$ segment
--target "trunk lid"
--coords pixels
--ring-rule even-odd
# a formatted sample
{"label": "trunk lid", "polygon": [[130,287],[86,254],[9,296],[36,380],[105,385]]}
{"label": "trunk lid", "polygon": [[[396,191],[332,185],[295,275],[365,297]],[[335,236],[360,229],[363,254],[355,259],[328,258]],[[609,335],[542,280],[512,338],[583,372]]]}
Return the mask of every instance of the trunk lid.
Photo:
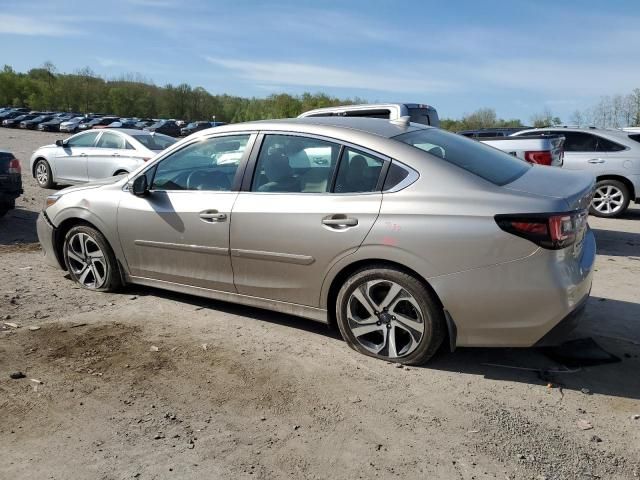
{"label": "trunk lid", "polygon": [[558,168],[551,168],[543,166],[534,166],[523,175],[511,183],[502,187],[514,191],[554,198],[562,199],[566,202],[568,211],[588,209],[592,199],[595,180],[593,173],[582,171],[571,171]]}

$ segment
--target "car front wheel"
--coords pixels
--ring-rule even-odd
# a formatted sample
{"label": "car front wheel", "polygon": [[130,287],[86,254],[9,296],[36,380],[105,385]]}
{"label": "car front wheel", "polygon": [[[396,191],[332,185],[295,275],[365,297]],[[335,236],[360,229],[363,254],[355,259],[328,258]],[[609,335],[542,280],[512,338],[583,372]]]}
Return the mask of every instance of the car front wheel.
{"label": "car front wheel", "polygon": [[349,277],[338,293],[336,305],[336,317],[338,326],[343,337],[350,346],[361,353],[389,361],[410,365],[418,365],[427,362],[436,352],[445,337],[446,329],[443,312],[436,298],[417,278],[404,272],[384,266],[359,270]]}
{"label": "car front wheel", "polygon": [[40,158],[37,162],[34,169],[35,173],[35,177],[37,182],[40,187],[49,189],[53,187],[54,185],[50,166],[46,160]]}
{"label": "car front wheel", "polygon": [[612,218],[622,215],[627,209],[630,202],[630,198],[629,191],[625,184],[616,180],[601,180],[596,183],[594,195],[590,209],[590,214],[599,217]]}
{"label": "car front wheel", "polygon": [[65,237],[63,247],[64,260],[68,271],[72,279],[86,289],[106,292],[117,290],[121,285],[118,266],[115,256],[106,239],[99,231],[92,227],[85,225],[81,225],[71,228]]}

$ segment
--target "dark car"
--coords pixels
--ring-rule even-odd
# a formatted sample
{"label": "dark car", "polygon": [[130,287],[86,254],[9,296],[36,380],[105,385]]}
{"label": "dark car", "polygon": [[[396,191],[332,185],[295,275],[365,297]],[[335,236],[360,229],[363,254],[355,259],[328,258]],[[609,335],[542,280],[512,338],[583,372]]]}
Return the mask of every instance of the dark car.
{"label": "dark car", "polygon": [[[190,123],[185,127],[181,128],[180,132],[182,136],[187,136],[198,131],[210,128],[212,127],[214,122],[204,121],[199,121]],[[214,126],[218,126],[221,122],[215,122],[218,124]]]}
{"label": "dark car", "polygon": [[0,150],[0,217],[4,215],[10,210],[15,208],[15,199],[22,195],[21,169],[19,160],[11,153],[7,151]]}
{"label": "dark car", "polygon": [[156,123],[154,120],[147,118],[142,118],[138,120],[139,121],[135,124],[134,128],[142,130],[143,129],[152,125]]}
{"label": "dark car", "polygon": [[53,119],[54,117],[51,115],[41,115],[29,120],[24,120],[20,122],[20,128],[25,129],[32,129],[30,130],[36,129],[39,124]]}
{"label": "dark car", "polygon": [[74,113],[66,113],[64,114],[57,115],[49,121],[43,122],[38,125],[37,129],[41,131],[45,131],[58,132],[60,129],[60,124],[73,118],[80,116],[82,114]]}
{"label": "dark car", "polygon": [[25,114],[24,112],[17,111],[13,110],[9,110],[0,114],[0,123],[5,120],[7,120],[12,119]]}
{"label": "dark car", "polygon": [[148,131],[160,133],[171,136],[176,137],[180,136],[180,128],[175,121],[169,120],[162,120],[144,129]]}
{"label": "dark car", "polygon": [[39,113],[32,114],[26,114],[20,115],[10,119],[2,120],[2,127],[14,128],[18,128],[18,127],[22,121],[26,121],[31,120],[39,116]]}

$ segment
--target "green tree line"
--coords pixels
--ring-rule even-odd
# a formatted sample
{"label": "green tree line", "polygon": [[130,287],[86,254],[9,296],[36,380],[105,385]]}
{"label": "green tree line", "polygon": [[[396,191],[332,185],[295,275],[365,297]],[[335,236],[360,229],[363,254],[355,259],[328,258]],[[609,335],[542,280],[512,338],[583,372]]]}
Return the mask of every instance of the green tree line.
{"label": "green tree line", "polygon": [[28,107],[37,110],[54,110],[86,113],[93,112],[108,113],[124,117],[171,118],[190,120],[211,120],[215,114],[216,121],[237,122],[273,118],[294,117],[310,109],[357,102],[362,100],[356,99],[341,99],[321,93],[305,93],[301,95],[274,94],[264,98],[246,98],[229,95],[212,95],[202,87],[192,87],[185,83],[177,85],[170,84],[160,87],[139,76],[129,75],[113,80],[103,79],[87,67],[71,74],[59,73],[53,64],[47,62],[41,67],[32,69],[25,73],[17,72],[7,64],[0,72],[0,106]]}
{"label": "green tree line", "polygon": [[[68,111],[85,113],[99,112],[126,117],[159,118],[173,118],[187,120],[211,120],[214,115],[217,121],[236,122],[274,118],[289,118],[311,109],[343,104],[366,103],[361,98],[341,99],[322,93],[305,93],[301,95],[273,94],[263,98],[249,98],[224,94],[213,95],[200,86],[193,87],[186,83],[157,86],[151,81],[139,75],[126,75],[116,79],[104,79],[87,67],[72,73],[60,73],[51,62],[25,72],[18,72],[6,64],[0,72],[0,106],[10,105],[42,110]],[[482,108],[457,119],[441,118],[441,127],[453,131],[482,128],[515,127],[524,125],[520,119],[500,119],[493,108]],[[531,125],[544,126],[561,122],[546,109],[544,112],[531,117]]]}

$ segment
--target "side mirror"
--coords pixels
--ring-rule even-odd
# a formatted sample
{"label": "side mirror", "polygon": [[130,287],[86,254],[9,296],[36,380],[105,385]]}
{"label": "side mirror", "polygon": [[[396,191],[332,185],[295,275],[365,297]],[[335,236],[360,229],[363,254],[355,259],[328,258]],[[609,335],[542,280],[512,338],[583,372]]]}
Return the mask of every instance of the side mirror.
{"label": "side mirror", "polygon": [[59,147],[64,147],[65,145],[65,144],[64,140],[59,140],[61,139],[57,140],[56,139],[55,145]]}
{"label": "side mirror", "polygon": [[142,197],[148,195],[149,191],[148,181],[146,175],[141,175],[136,177],[130,185],[129,189],[132,194],[138,196]]}

